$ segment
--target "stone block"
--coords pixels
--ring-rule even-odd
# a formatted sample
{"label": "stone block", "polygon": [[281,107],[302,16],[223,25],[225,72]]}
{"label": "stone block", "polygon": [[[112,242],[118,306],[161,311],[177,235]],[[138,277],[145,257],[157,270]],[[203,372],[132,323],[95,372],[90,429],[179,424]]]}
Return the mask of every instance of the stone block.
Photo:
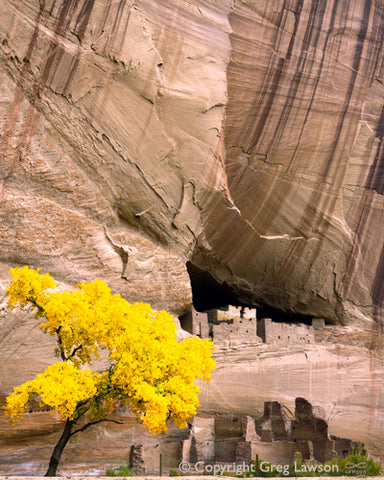
{"label": "stone block", "polygon": [[237,445],[235,455],[235,461],[237,464],[246,463],[244,464],[249,464],[253,461],[252,454],[252,443],[249,441],[241,441],[237,443]]}
{"label": "stone block", "polygon": [[191,334],[199,336],[201,338],[208,338],[209,336],[208,314],[204,312],[199,312],[193,309],[184,315],[180,317],[180,326],[185,330]]}
{"label": "stone block", "polygon": [[323,318],[313,318],[312,321],[312,327],[315,329],[321,329],[325,327],[325,319]]}
{"label": "stone block", "polygon": [[225,440],[216,440],[215,445],[215,462],[235,462],[237,444],[239,443],[239,439],[227,439]]}
{"label": "stone block", "polygon": [[238,416],[228,415],[217,415],[215,419],[215,440],[232,439],[243,439],[243,430],[242,417]]}

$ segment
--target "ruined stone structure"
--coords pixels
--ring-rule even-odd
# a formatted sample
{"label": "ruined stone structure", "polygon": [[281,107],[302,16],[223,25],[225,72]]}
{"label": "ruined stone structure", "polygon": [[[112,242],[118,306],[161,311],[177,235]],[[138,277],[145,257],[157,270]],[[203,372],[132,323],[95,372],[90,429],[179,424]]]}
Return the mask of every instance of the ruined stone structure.
{"label": "ruined stone structure", "polygon": [[303,324],[291,324],[279,322],[275,322],[268,318],[263,318],[257,322],[257,335],[262,338],[263,342],[267,344],[272,344],[288,346],[294,344],[309,344],[314,343],[314,327]]}
{"label": "ruined stone structure", "polygon": [[218,347],[226,347],[228,348],[240,345],[253,344],[261,343],[261,339],[257,335],[257,322],[256,317],[250,318],[236,316],[229,320],[217,320],[212,326],[212,339]]}
{"label": "ruined stone structure", "polygon": [[201,338],[208,338],[209,336],[208,314],[204,312],[198,312],[194,308],[188,312],[184,315],[180,317],[180,324],[182,328],[193,335],[197,335]]}
{"label": "ruined stone structure", "polygon": [[256,309],[252,309],[240,307],[229,306],[225,309],[214,309],[207,312],[199,312],[193,309],[186,314],[180,317],[180,324],[182,328],[192,334],[200,336],[202,338],[212,338],[217,347],[231,347],[243,344],[253,344],[262,342],[257,336],[257,328]]}
{"label": "ruined stone structure", "polygon": [[230,321],[236,318],[247,319],[249,320],[256,319],[256,308],[253,309],[245,307],[236,307],[229,304],[226,308],[214,309],[208,311],[209,322],[215,324],[225,321]]}
{"label": "ruined stone structure", "polygon": [[353,451],[361,448],[362,453],[366,455],[366,450],[361,443],[362,442],[357,442],[347,438],[344,438],[333,435],[331,435],[331,438],[334,442],[334,448],[337,453],[337,455],[343,458]]}
{"label": "ruined stone structure", "polygon": [[218,347],[227,348],[243,345],[259,343],[260,339],[257,336],[257,328],[256,309],[252,309],[240,307],[235,307],[230,305],[225,309],[208,310],[208,320],[211,326],[211,330],[212,339]]}
{"label": "ruined stone structure", "polygon": [[131,448],[129,462],[131,468],[133,472],[134,472],[138,475],[141,475],[145,473],[145,469],[143,455],[143,446],[141,445],[133,445]]}
{"label": "ruined stone structure", "polygon": [[[284,411],[283,405],[276,401],[265,402],[263,417],[257,420],[250,416],[221,415],[205,418],[195,417],[190,428],[190,435],[183,443],[183,455],[182,460],[194,463],[198,461],[203,462],[250,464],[257,456],[277,464],[291,463],[296,452],[300,452],[304,460],[313,459],[320,462],[324,462],[336,456],[335,439],[330,437],[327,423],[313,413],[313,407],[308,401],[302,398],[296,398],[294,418],[289,420]],[[349,441],[349,451],[354,442]],[[343,438],[345,446],[349,440]]]}
{"label": "ruined stone structure", "polygon": [[328,426],[326,421],[314,415],[312,405],[306,400],[302,398],[297,398],[295,402],[296,406],[295,411],[295,418],[291,424],[291,438],[294,442],[307,441],[312,443],[313,447],[313,455],[315,459],[323,462],[336,456],[335,443],[328,434]]}
{"label": "ruined stone structure", "polygon": [[[384,187],[383,183],[384,97],[384,6],[382,0],[338,1],[288,1],[146,0],[134,1],[88,0],[2,0],[0,10],[0,198],[0,299],[9,278],[9,266],[29,264],[69,285],[99,277],[130,301],[144,301],[179,316],[191,309],[193,276],[186,263],[208,274],[201,285],[202,297],[213,288],[221,299],[224,292],[249,305],[263,303],[277,309],[308,316],[324,317],[328,324],[352,326],[340,349],[334,347],[341,339],[330,334],[312,356],[264,343],[268,356],[251,366],[241,352],[218,352],[216,376],[204,392],[204,411],[261,411],[266,393],[285,404],[300,392],[304,397],[336,410],[330,421],[340,437],[362,435],[370,449],[384,458],[384,396],[380,394],[384,372],[382,359],[384,306]],[[5,395],[16,385],[31,378],[51,363],[50,346],[30,315],[0,314],[0,392]],[[8,463],[31,461],[43,463],[48,451],[49,436],[59,428],[45,412],[33,414],[34,444],[21,424],[12,428],[0,413],[0,460],[2,472],[10,473]],[[99,444],[107,450],[98,456],[88,453],[90,433],[69,450],[74,469],[94,468],[109,454],[116,457],[122,444],[131,446],[124,427],[109,436],[110,424]],[[245,352],[255,358],[260,350],[258,346]],[[255,377],[265,388],[255,389]],[[360,337],[362,346],[349,345]]]}
{"label": "ruined stone structure", "polygon": [[[192,334],[200,336],[202,338],[211,338],[219,348],[229,348],[241,345],[257,344],[262,342],[267,344],[279,346],[287,346],[300,344],[304,345],[314,343],[314,327],[302,324],[291,324],[280,322],[275,322],[268,318],[257,319],[256,309],[237,307],[229,305],[226,309],[213,309],[206,312],[199,312],[193,309],[186,314],[180,317],[180,324],[183,329]],[[315,322],[316,328],[320,328],[321,321]]]}
{"label": "ruined stone structure", "polygon": [[257,431],[262,441],[285,440],[288,438],[289,428],[289,423],[283,410],[283,406],[278,401],[264,402],[264,415],[257,423]]}
{"label": "ruined stone structure", "polygon": [[190,435],[187,439],[183,441],[182,454],[183,452],[183,460],[191,463],[195,463],[200,461],[209,462],[214,461],[215,457],[215,424],[214,417],[194,417],[191,427]]}
{"label": "ruined stone structure", "polygon": [[[313,458],[321,463],[336,456],[336,452],[334,448],[334,442],[330,437],[328,433],[328,425],[323,419],[319,418],[314,415],[312,405],[306,400],[302,398],[296,398],[294,419],[288,419],[281,403],[275,401],[271,402],[265,402],[264,407],[264,414],[262,418],[256,421],[256,430],[260,438],[260,442],[252,443],[252,454],[258,453],[263,458],[267,458],[271,461],[285,462],[290,463],[292,460],[295,452],[300,452],[304,460]],[[269,443],[270,447],[265,445]]]}
{"label": "ruined stone structure", "polygon": [[255,423],[253,417],[245,416],[227,415],[223,414],[210,417],[195,417],[190,428],[190,436],[183,443],[183,460],[191,463],[202,462],[206,463],[213,462],[217,463],[242,462],[244,458],[248,462],[251,454],[249,451],[249,442],[259,440],[255,430]]}
{"label": "ruined stone structure", "polygon": [[241,418],[242,426],[242,438],[238,442],[236,447],[235,458],[236,462],[241,464],[243,463],[248,464],[255,459],[253,454],[252,445],[259,441],[260,439],[256,432],[255,425],[255,420],[250,416],[244,416]]}
{"label": "ruined stone structure", "polygon": [[243,439],[244,435],[242,417],[234,415],[226,415],[217,415],[215,419],[215,448],[216,450],[215,461],[219,462],[232,462],[236,461],[236,452],[238,443],[240,439]]}

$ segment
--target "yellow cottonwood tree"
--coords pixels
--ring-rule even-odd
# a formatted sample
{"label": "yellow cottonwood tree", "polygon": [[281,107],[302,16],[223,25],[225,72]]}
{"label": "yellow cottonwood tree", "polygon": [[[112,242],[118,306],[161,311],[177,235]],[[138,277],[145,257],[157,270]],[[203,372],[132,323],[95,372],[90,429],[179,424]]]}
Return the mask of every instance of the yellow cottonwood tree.
{"label": "yellow cottonwood tree", "polygon": [[[187,338],[180,342],[176,341],[176,329],[171,315],[164,311],[154,312],[148,304],[140,303],[131,304],[118,294],[113,295],[105,282],[98,280],[76,285],[73,289],[64,291],[57,289],[58,285],[49,274],[43,275],[27,267],[10,269],[13,279],[7,290],[9,308],[34,308],[36,318],[40,318],[42,331],[55,337],[57,345],[56,353],[60,360],[47,368],[34,379],[14,388],[6,399],[5,412],[15,422],[22,418],[29,401],[34,397],[43,405],[49,406],[60,414],[65,421],[64,431],[53,451],[46,476],[55,476],[62,452],[71,436],[99,422],[110,421],[107,416],[118,405],[129,407],[138,419],[153,435],[165,431],[169,419],[182,429],[190,417],[196,414],[199,390],[194,380],[208,381],[216,363],[212,360],[213,342],[195,337]],[[108,357],[108,368],[102,372],[92,371],[89,367],[104,349]],[[80,426],[76,425],[80,418],[87,419]]]}

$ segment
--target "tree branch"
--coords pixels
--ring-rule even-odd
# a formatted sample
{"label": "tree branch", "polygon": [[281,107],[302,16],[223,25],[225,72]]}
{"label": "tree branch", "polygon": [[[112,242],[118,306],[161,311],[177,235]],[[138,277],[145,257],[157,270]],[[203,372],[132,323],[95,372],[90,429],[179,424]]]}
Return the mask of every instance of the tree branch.
{"label": "tree branch", "polygon": [[77,352],[78,351],[82,349],[83,347],[84,346],[80,345],[76,347],[72,352],[68,358],[67,358],[68,360],[75,356],[75,355]]}
{"label": "tree branch", "polygon": [[124,423],[116,420],[108,419],[102,419],[92,422],[91,422],[80,428],[72,432],[71,435],[72,436],[87,429],[89,427],[96,424],[103,422],[109,422],[118,424],[122,424]]}
{"label": "tree branch", "polygon": [[38,304],[33,300],[29,300],[31,304],[38,308],[39,311],[43,313],[45,312],[44,308]]}
{"label": "tree branch", "polygon": [[[61,326],[59,326],[56,331],[57,337],[58,337],[58,341],[57,341],[60,351],[60,356],[63,361],[66,361],[73,357],[76,353],[76,352],[82,348],[82,345],[80,345],[74,349],[74,350],[69,357],[66,356],[63,347],[62,340],[60,336]],[[33,305],[38,308],[39,312],[44,313],[46,313],[45,312],[44,308],[31,299],[30,302]]]}
{"label": "tree branch", "polygon": [[76,405],[76,409],[75,409],[76,411],[82,407],[83,406],[87,404],[91,399],[92,398],[89,398],[78,402]]}
{"label": "tree branch", "polygon": [[60,336],[60,332],[62,327],[60,326],[59,326],[56,331],[57,336],[58,340],[57,341],[60,351],[60,355],[62,360],[65,361],[67,360],[67,358],[65,354],[65,352],[63,348],[62,340]]}

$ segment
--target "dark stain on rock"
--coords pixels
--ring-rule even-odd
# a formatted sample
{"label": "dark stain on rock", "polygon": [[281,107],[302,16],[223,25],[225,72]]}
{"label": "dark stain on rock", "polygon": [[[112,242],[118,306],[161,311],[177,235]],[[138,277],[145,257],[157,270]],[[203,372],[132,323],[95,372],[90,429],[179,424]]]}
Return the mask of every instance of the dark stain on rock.
{"label": "dark stain on rock", "polygon": [[[277,65],[272,59],[265,76],[264,89],[260,96],[262,99],[267,98],[256,125],[252,122],[249,123],[250,127],[241,143],[245,147],[245,151],[249,153],[255,148],[258,143],[262,133],[267,124],[267,120],[269,116],[279,88],[282,80],[287,72],[296,40],[296,36],[303,4],[303,0],[298,0],[295,6],[291,6],[292,1],[286,0],[283,7],[280,12],[273,41],[276,46],[276,50],[278,50],[278,44],[281,34],[281,28],[287,11],[294,9],[295,17],[294,31],[291,36],[286,55],[287,56],[279,58]],[[258,105],[255,105],[254,108],[257,113]]]}
{"label": "dark stain on rock", "polygon": [[[378,142],[373,162],[369,170],[365,185],[365,189],[361,199],[357,214],[358,220],[356,226],[353,243],[347,261],[345,273],[343,280],[343,297],[346,297],[351,287],[354,272],[358,264],[358,257],[362,263],[364,251],[363,247],[365,234],[369,229],[369,222],[374,192],[380,195],[384,195],[384,108],[383,106],[375,132],[375,137]],[[374,323],[372,333],[371,349],[381,348],[383,344],[384,334],[384,249],[382,249],[378,261],[370,292],[373,305],[373,317]],[[377,34],[378,53],[382,50],[384,39],[384,8],[376,9],[374,17],[375,27]],[[374,67],[371,77],[372,82],[378,65],[379,54],[373,58]]]}
{"label": "dark stain on rock", "polygon": [[[100,25],[98,33],[99,36],[106,35],[106,40],[104,44],[103,52],[113,53],[115,51],[119,51],[122,45],[128,26],[130,12],[128,13],[125,25],[122,31],[120,29],[124,11],[127,4],[126,0],[120,0],[118,3],[117,8],[114,13],[114,5],[117,3],[110,0],[108,0]],[[115,45],[117,34],[120,31],[121,39],[120,45]],[[115,16],[112,18],[113,11]]]}
{"label": "dark stain on rock", "polygon": [[[55,36],[48,51],[47,58],[41,77],[36,83],[36,90],[40,92],[52,83],[55,77],[55,73],[65,53],[65,48],[59,42],[59,37],[65,37],[66,32],[70,30],[70,25],[71,21],[75,15],[77,8],[79,4],[79,0],[67,0],[63,2],[59,15],[58,21],[55,28]],[[77,17],[74,32],[81,42],[84,36],[91,14],[94,4],[94,0],[83,0],[83,4]],[[72,61],[68,70],[66,80],[63,89],[60,93],[66,94],[78,66],[80,58],[80,52],[77,52]]]}
{"label": "dark stain on rock", "polygon": [[[0,195],[3,199],[5,186],[12,175],[18,163],[22,160],[27,138],[20,135],[18,144],[16,148],[11,147],[11,140],[14,134],[16,126],[20,116],[22,103],[27,85],[27,76],[33,51],[36,45],[36,41],[38,37],[40,21],[45,7],[45,1],[41,1],[39,10],[35,19],[35,25],[31,39],[26,53],[24,59],[19,76],[16,82],[15,94],[9,108],[0,137],[0,153],[3,164],[8,164],[8,170],[2,179]],[[23,128],[24,134],[26,124],[24,124]],[[33,113],[29,110],[29,116]]]}
{"label": "dark stain on rock", "polygon": [[[233,9],[230,16],[232,31],[230,38],[232,50],[228,79],[234,78],[233,83],[228,84],[229,103],[225,137],[228,154],[226,166],[229,187],[235,204],[240,210],[242,216],[254,226],[257,231],[264,234],[277,216],[286,197],[293,189],[289,179],[295,171],[296,158],[301,151],[313,109],[319,99],[324,71],[332,47],[336,55],[343,55],[343,36],[338,37],[336,28],[344,31],[350,24],[350,4],[346,1],[328,1],[312,0],[308,19],[298,52],[296,38],[303,21],[300,3],[284,2],[272,36],[266,41],[265,46],[273,51],[257,90],[245,85],[243,91],[254,97],[252,110],[245,111],[244,119],[239,125],[231,124],[231,102],[241,101],[241,93],[236,92],[236,82],[245,63],[241,56],[245,42],[252,44],[252,40],[245,35],[246,28],[241,28],[250,13],[241,5]],[[381,57],[380,53],[383,45],[383,5],[366,0],[361,4],[361,19],[354,41],[355,45],[344,85],[338,85],[344,92],[338,107],[332,136],[329,140],[329,148],[313,182],[313,191],[292,236],[315,236],[321,240],[330,237],[328,233],[345,176],[350,152],[358,125],[357,119],[361,111],[364,95],[373,79]],[[294,123],[299,134],[290,162],[287,167],[288,182],[280,181],[268,183],[268,172],[274,175],[271,166],[252,168],[252,156],[257,152],[270,152],[280,147],[281,140]],[[286,279],[293,274],[305,250],[301,242],[294,242],[285,256],[286,260],[281,266],[279,282],[283,285]],[[374,163],[370,186],[380,193],[384,192],[384,151],[380,141]],[[284,9],[294,12],[296,21],[285,56],[276,57],[276,52],[280,52],[281,30],[284,21]],[[324,241],[315,243],[307,262],[309,266],[307,277],[302,279],[304,285],[310,274],[310,267],[318,260]],[[341,296],[335,290],[336,316],[342,317],[342,304],[350,288],[344,288]],[[255,257],[265,243],[261,240],[251,244]],[[350,257],[348,275],[352,277],[355,267],[355,254]],[[290,88],[284,94],[284,105],[278,107],[281,86]],[[301,125],[296,124],[296,111],[304,108],[306,113],[300,119]],[[317,60],[309,53],[310,49],[323,51]],[[377,137],[383,138],[384,121],[382,117]],[[277,107],[281,109],[281,115],[276,121],[271,118]],[[372,294],[378,302],[382,300],[377,288]],[[251,71],[250,79],[260,78],[259,72]],[[258,202],[264,206],[259,213],[255,213]],[[383,278],[384,274],[377,272],[377,279]],[[245,180],[239,183],[239,172]],[[281,192],[283,183],[285,195]],[[356,248],[360,242],[357,237]],[[269,18],[266,12],[263,18]]]}
{"label": "dark stain on rock", "polygon": [[[295,158],[301,145],[305,129],[309,116],[312,112],[313,106],[320,80],[326,56],[326,46],[330,35],[327,35],[325,45],[322,49],[322,55],[316,77],[313,84],[310,100],[300,128],[300,132],[298,136],[298,140],[295,146],[294,151],[287,167],[287,173],[289,174],[294,165]],[[321,28],[322,28],[324,17],[324,11],[318,11],[319,7],[319,1],[312,5],[310,17],[314,19],[310,23],[314,23],[314,27],[318,29],[318,35],[315,35],[314,43],[317,47]],[[334,22],[336,10],[334,5],[332,11],[329,30],[331,29]],[[307,38],[308,44],[311,38],[311,34],[307,34],[308,28],[307,29],[305,38]],[[319,0],[325,9],[327,5],[327,1],[323,2]],[[316,22],[314,18],[318,18]],[[316,17],[313,16],[316,12]],[[318,12],[320,17],[317,17]],[[304,39],[304,44],[306,43]]]}
{"label": "dark stain on rock", "polygon": [[[352,103],[352,96],[354,92],[356,80],[360,70],[363,48],[367,34],[371,9],[371,0],[366,0],[355,49],[350,76],[341,111],[338,118],[335,134],[330,143],[331,148],[316,181],[320,188],[314,189],[308,202],[298,229],[298,233],[305,233],[305,227],[308,218],[312,218],[311,227],[321,238],[325,238],[331,223],[328,219],[332,214],[336,205],[338,194],[343,182],[347,165],[347,155],[352,145],[349,135],[352,125],[351,120],[346,124],[347,114],[351,107],[356,108],[354,104],[360,100],[356,97]],[[292,249],[292,254],[287,257],[287,261],[282,268],[282,274],[286,278],[291,275],[301,255],[298,246],[294,245]],[[320,241],[313,251],[309,264],[313,264],[319,256],[322,245]],[[331,186],[326,189],[324,185],[328,181],[331,165],[335,164],[337,158],[341,158],[338,165],[332,172]],[[329,33],[332,30],[336,13],[337,2],[335,1],[333,7]],[[341,134],[344,129],[342,144],[340,149]],[[357,122],[354,120],[353,129],[357,129]],[[340,304],[336,309],[340,315]],[[349,115],[348,119],[353,119],[353,115]],[[327,216],[323,215],[327,211]],[[293,258],[294,262],[289,260]]]}
{"label": "dark stain on rock", "polygon": [[83,40],[85,33],[89,23],[90,18],[94,4],[94,0],[86,0],[83,4],[77,17],[75,25],[75,33],[81,41]]}
{"label": "dark stain on rock", "polygon": [[[16,84],[15,94],[7,114],[0,141],[0,153],[3,157],[7,157],[7,161],[11,160],[8,171],[3,180],[1,190],[3,195],[5,183],[12,175],[16,167],[25,157],[29,149],[30,142],[37,126],[44,89],[49,85],[64,53],[64,48],[59,45],[60,37],[64,37],[69,29],[69,25],[79,4],[79,0],[65,0],[62,4],[57,23],[54,31],[54,35],[47,52],[40,56],[45,59],[40,69],[41,75],[29,86],[28,79],[31,75],[30,66],[32,55],[36,47],[43,19],[45,14],[46,1],[40,0],[40,7],[34,22],[34,28]],[[93,0],[84,0],[76,21],[78,36],[81,40],[85,33],[94,3]],[[78,64],[78,57],[71,64],[65,84],[66,90]],[[29,104],[27,110],[22,119],[21,105],[25,97],[29,97]],[[18,140],[16,148],[11,146],[11,139],[17,135]],[[18,135],[15,131],[18,122],[22,122],[22,126]],[[51,6],[51,12],[56,2]]]}
{"label": "dark stain on rock", "polygon": [[[278,144],[290,118],[293,106],[295,102],[303,103],[298,93],[300,88],[304,91],[307,87],[310,80],[313,67],[315,61],[315,57],[308,53],[308,47],[318,48],[318,44],[322,26],[324,19],[324,12],[326,7],[327,1],[321,0],[313,0],[308,21],[302,42],[301,50],[297,61],[297,65],[295,69],[284,106],[270,143],[267,150],[271,150],[274,144]],[[317,77],[317,82],[311,96],[311,101],[314,97],[314,95],[322,69],[320,67]],[[290,50],[286,58],[290,58],[292,53]],[[294,29],[297,30],[297,24]],[[324,58],[325,52],[322,53]]]}
{"label": "dark stain on rock", "polygon": [[371,190],[375,190],[378,194],[383,195],[384,193],[384,130],[384,108],[383,106],[380,117],[375,134],[375,138],[378,140],[378,144],[375,155],[373,163],[370,168],[368,177],[366,183],[366,187]]}
{"label": "dark stain on rock", "polygon": [[[360,72],[360,66],[362,58],[362,54],[368,30],[370,11],[371,13],[371,0],[366,0],[364,4],[363,18],[362,18],[351,69],[351,74],[348,85],[341,113],[338,118],[338,121],[333,141],[331,143],[331,150],[320,177],[322,184],[327,178],[331,163],[335,161],[335,157],[336,149],[339,144],[341,132],[345,124],[346,116],[351,106],[351,101],[357,77]],[[344,177],[345,171],[345,165],[344,168],[337,169],[337,181],[335,182],[336,190],[338,190],[341,185],[341,181]],[[336,0],[334,4],[338,4]],[[350,143],[348,137],[347,141]],[[352,103],[352,109],[354,106]]]}
{"label": "dark stain on rock", "polygon": [[[370,168],[369,174],[366,183],[367,190],[364,194],[360,207],[360,217],[356,234],[356,241],[362,241],[363,236],[367,229],[366,227],[370,213],[370,202],[372,195],[372,191],[376,191],[380,195],[384,195],[384,107],[383,107],[377,127],[375,136],[378,140],[378,144],[373,163]],[[371,292],[372,301],[374,306],[373,313],[374,324],[372,334],[372,348],[382,347],[384,336],[384,247],[380,255],[372,285]],[[350,253],[355,255],[355,250]]]}

